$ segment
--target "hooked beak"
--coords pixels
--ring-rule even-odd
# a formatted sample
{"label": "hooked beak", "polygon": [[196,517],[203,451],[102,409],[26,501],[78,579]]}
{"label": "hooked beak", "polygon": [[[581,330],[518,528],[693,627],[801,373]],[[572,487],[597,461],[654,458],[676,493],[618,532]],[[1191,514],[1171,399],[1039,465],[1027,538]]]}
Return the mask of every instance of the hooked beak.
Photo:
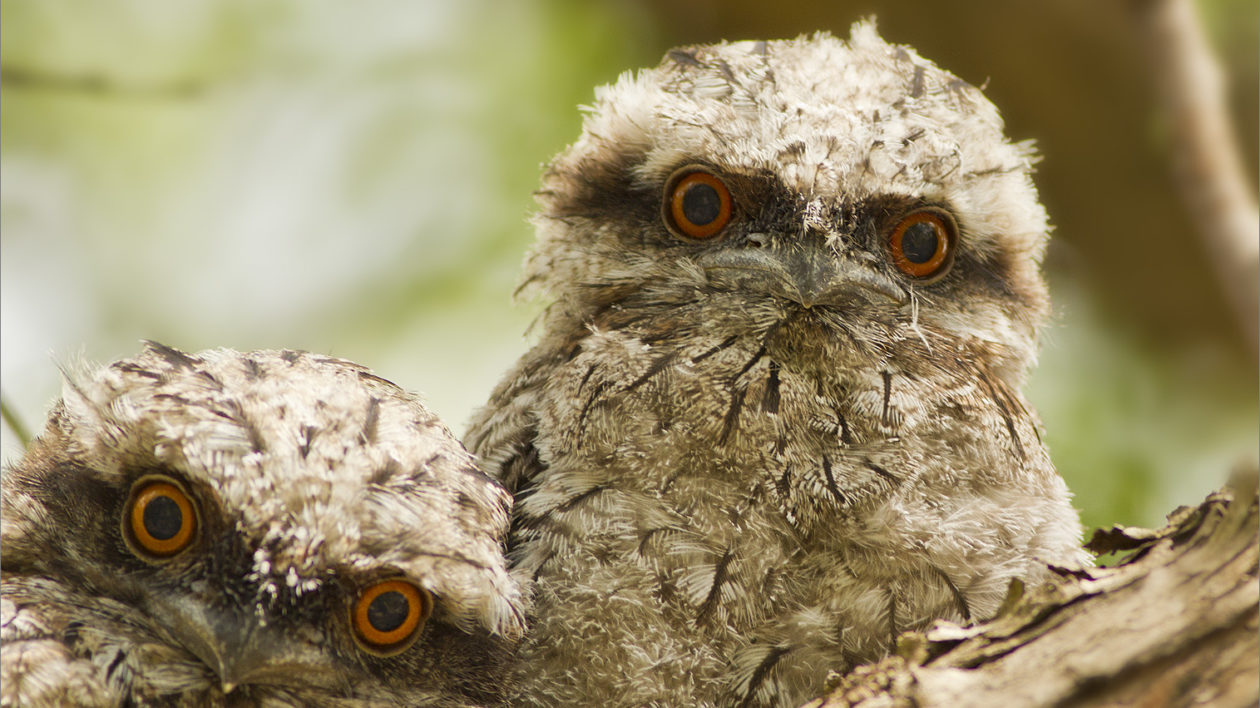
{"label": "hooked beak", "polygon": [[725,279],[747,284],[787,298],[809,308],[819,305],[839,305],[852,301],[857,289],[886,297],[896,303],[905,304],[908,295],[897,282],[875,269],[846,258],[838,257],[820,243],[816,247],[778,246],[715,250],[699,256],[697,261],[711,279]]}
{"label": "hooked beak", "polygon": [[225,696],[244,684],[303,685],[334,685],[339,673],[323,652],[293,632],[264,624],[251,607],[208,607],[189,596],[181,595],[158,600],[155,611],[181,644],[215,674]]}

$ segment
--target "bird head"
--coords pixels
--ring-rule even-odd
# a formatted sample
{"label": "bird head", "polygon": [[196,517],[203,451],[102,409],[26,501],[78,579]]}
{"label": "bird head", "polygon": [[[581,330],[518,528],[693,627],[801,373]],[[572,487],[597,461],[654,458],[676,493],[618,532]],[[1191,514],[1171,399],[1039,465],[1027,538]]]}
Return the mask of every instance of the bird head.
{"label": "bird head", "polygon": [[834,339],[883,360],[907,349],[950,357],[961,347],[984,350],[997,371],[1018,382],[1032,358],[1038,329],[1049,309],[1039,267],[1049,228],[1030,176],[1035,157],[1031,145],[1007,140],[999,113],[978,89],[905,48],[884,42],[870,22],[858,22],[847,43],[824,33],[786,41],[725,43],[672,50],[658,67],[627,75],[598,90],[580,138],[548,167],[539,196],[538,242],[528,261],[525,287],[552,299],[550,318],[559,325],[614,326],[658,315],[686,328],[686,312],[697,322],[756,333],[784,327],[810,330],[803,338]]}
{"label": "bird head", "polygon": [[55,579],[78,607],[105,609],[74,620],[88,632],[95,626],[128,629],[132,652],[149,651],[138,680],[165,690],[204,690],[206,695],[295,696],[306,702],[349,697],[416,703],[459,696],[476,699],[495,693],[493,665],[522,630],[521,592],[507,571],[499,543],[507,528],[510,500],[501,487],[478,471],[471,456],[415,397],[351,362],[303,353],[211,351],[193,355],[153,343],[140,355],[71,381],[45,432],[24,461],[4,476],[4,573]]}

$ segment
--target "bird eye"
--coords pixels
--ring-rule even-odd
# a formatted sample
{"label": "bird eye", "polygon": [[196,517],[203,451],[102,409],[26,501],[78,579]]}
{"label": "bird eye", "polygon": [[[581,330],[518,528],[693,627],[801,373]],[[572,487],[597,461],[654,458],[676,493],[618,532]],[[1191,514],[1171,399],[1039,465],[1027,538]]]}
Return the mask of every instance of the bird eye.
{"label": "bird eye", "polygon": [[198,518],[193,504],[186,493],[172,482],[163,478],[147,478],[139,481],[133,488],[123,519],[124,535],[135,552],[142,557],[161,559],[168,558],[187,548],[194,539],[198,526]]}
{"label": "bird eye", "polygon": [[355,633],[363,647],[369,652],[384,656],[396,654],[406,649],[418,634],[421,627],[432,611],[432,597],[426,592],[421,590],[411,583],[403,580],[388,580],[370,586],[363,590],[353,608],[352,623]]}
{"label": "bird eye", "polygon": [[695,239],[706,239],[718,234],[731,219],[731,196],[729,190],[719,178],[707,172],[685,168],[668,181],[664,205],[667,224],[676,232]]}
{"label": "bird eye", "polygon": [[917,278],[929,278],[943,273],[950,263],[955,231],[952,220],[946,215],[936,209],[927,209],[914,212],[902,219],[893,230],[890,237],[890,244],[892,259],[897,268],[907,275]]}

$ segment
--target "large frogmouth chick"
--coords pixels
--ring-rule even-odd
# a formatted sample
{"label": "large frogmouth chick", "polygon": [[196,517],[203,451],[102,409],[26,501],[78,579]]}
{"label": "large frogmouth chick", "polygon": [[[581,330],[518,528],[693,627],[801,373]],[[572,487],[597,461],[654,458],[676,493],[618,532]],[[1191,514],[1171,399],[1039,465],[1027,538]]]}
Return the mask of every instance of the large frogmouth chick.
{"label": "large frogmouth chick", "polygon": [[531,634],[519,653],[520,701],[533,705],[796,705],[820,689],[826,674],[885,654],[899,631],[923,627],[937,617],[968,621],[993,613],[1013,577],[1035,582],[1051,563],[1083,562],[1078,517],[1040,439],[1038,419],[1020,393],[1049,307],[1039,265],[1049,228],[1031,180],[1032,148],[1006,139],[998,112],[978,89],[858,22],[847,42],[823,34],[786,41],[726,43],[673,49],[660,64],[599,89],[580,136],[545,172],[536,244],[526,264],[525,290],[548,299],[538,342],[506,376],[476,420],[465,442],[518,499],[509,548],[513,564],[537,579]]}

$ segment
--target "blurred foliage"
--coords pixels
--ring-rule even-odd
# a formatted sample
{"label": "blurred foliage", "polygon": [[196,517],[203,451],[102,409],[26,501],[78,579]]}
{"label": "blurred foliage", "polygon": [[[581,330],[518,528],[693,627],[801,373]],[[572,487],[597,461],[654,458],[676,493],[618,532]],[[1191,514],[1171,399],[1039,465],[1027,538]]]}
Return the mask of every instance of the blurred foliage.
{"label": "blurred foliage", "polygon": [[[654,63],[673,44],[830,31],[843,36],[853,19],[875,13],[886,38],[908,44],[986,91],[1003,110],[1013,137],[1038,139],[1044,156],[1038,183],[1058,229],[1047,263],[1059,311],[1028,393],[1042,414],[1052,452],[1089,524],[1153,523],[1176,503],[1193,503],[1223,480],[1234,460],[1256,457],[1258,376],[1233,328],[1192,228],[1171,189],[1166,144],[1123,4],[1073,0],[1050,3],[899,3],[888,0],[764,3],[751,0],[617,1],[266,0],[6,0],[0,7],[0,343],[5,391],[32,425],[59,388],[54,361],[112,359],[135,352],[142,337],[189,349],[295,347],[353,358],[411,389],[420,389],[457,431],[520,352],[534,307],[508,304],[531,231],[526,221],[541,164],[578,134],[580,104],[625,69]],[[1257,2],[1210,0],[1199,4],[1230,71],[1241,135],[1253,178],[1256,170]],[[9,429],[4,430],[5,457],[18,450]]]}

